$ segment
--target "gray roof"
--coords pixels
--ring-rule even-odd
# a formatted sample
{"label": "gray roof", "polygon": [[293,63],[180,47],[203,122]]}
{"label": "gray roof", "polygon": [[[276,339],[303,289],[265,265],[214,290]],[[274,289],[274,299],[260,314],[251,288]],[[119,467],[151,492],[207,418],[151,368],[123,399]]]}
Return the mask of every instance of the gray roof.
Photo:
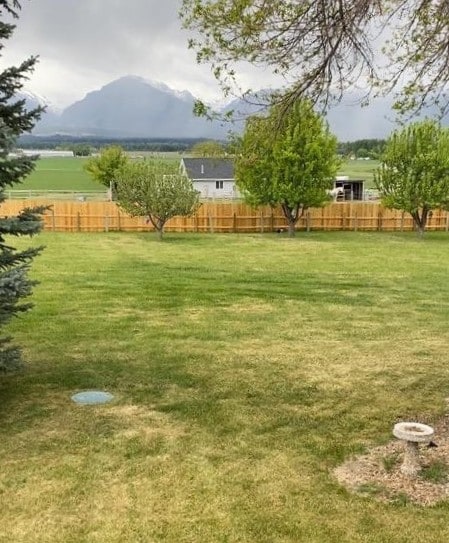
{"label": "gray roof", "polygon": [[182,158],[188,177],[193,180],[212,179],[217,180],[234,179],[234,170],[233,159],[229,158]]}

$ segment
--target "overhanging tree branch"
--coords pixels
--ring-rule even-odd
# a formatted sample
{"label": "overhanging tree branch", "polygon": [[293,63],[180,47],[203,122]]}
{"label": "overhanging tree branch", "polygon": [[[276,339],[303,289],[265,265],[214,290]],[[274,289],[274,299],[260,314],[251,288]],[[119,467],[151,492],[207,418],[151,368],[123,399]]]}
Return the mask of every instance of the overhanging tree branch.
{"label": "overhanging tree branch", "polygon": [[[437,104],[443,114],[449,107],[446,91],[449,81],[449,2],[445,0],[321,0],[285,0],[278,2],[259,0],[183,0],[180,16],[185,27],[196,34],[188,44],[196,51],[198,62],[210,65],[225,94],[238,87],[235,71],[238,62],[246,61],[256,66],[263,66],[282,77],[285,82],[280,92],[272,97],[275,103],[284,103],[286,110],[298,99],[306,98],[326,109],[331,102],[340,100],[346,90],[363,80],[371,93],[396,93],[396,108],[400,113],[415,112],[428,105]],[[373,49],[373,42],[384,33],[392,35],[383,51],[390,61],[386,70],[385,58]]]}

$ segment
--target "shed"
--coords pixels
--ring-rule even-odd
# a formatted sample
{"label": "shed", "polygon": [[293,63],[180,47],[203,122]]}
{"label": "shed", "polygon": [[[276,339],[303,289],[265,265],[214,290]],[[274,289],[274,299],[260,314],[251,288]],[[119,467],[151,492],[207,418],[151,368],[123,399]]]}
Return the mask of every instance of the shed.
{"label": "shed", "polygon": [[343,201],[364,200],[364,180],[358,179],[349,179],[349,177],[343,176],[337,176],[337,177],[334,183],[334,188],[342,188],[344,192],[336,198],[339,201]]}

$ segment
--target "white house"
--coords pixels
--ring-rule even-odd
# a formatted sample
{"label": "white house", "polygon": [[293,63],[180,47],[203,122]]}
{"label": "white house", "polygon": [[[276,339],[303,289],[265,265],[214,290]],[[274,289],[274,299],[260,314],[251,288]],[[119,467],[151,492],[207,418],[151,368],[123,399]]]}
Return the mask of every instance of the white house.
{"label": "white house", "polygon": [[181,158],[180,171],[191,180],[195,189],[199,191],[202,198],[237,198],[240,196],[235,182],[233,158]]}

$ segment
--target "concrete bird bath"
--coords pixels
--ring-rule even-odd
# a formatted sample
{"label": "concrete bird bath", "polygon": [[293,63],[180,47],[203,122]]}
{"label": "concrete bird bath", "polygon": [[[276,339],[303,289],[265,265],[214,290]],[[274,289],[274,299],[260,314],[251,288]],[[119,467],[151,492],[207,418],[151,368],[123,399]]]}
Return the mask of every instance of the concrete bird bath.
{"label": "concrete bird bath", "polygon": [[434,429],[427,425],[415,422],[401,422],[394,425],[393,435],[404,442],[405,448],[403,463],[401,467],[401,472],[410,477],[416,477],[421,469],[419,458],[419,452],[418,447],[419,443],[429,443],[432,439],[434,435]]}

